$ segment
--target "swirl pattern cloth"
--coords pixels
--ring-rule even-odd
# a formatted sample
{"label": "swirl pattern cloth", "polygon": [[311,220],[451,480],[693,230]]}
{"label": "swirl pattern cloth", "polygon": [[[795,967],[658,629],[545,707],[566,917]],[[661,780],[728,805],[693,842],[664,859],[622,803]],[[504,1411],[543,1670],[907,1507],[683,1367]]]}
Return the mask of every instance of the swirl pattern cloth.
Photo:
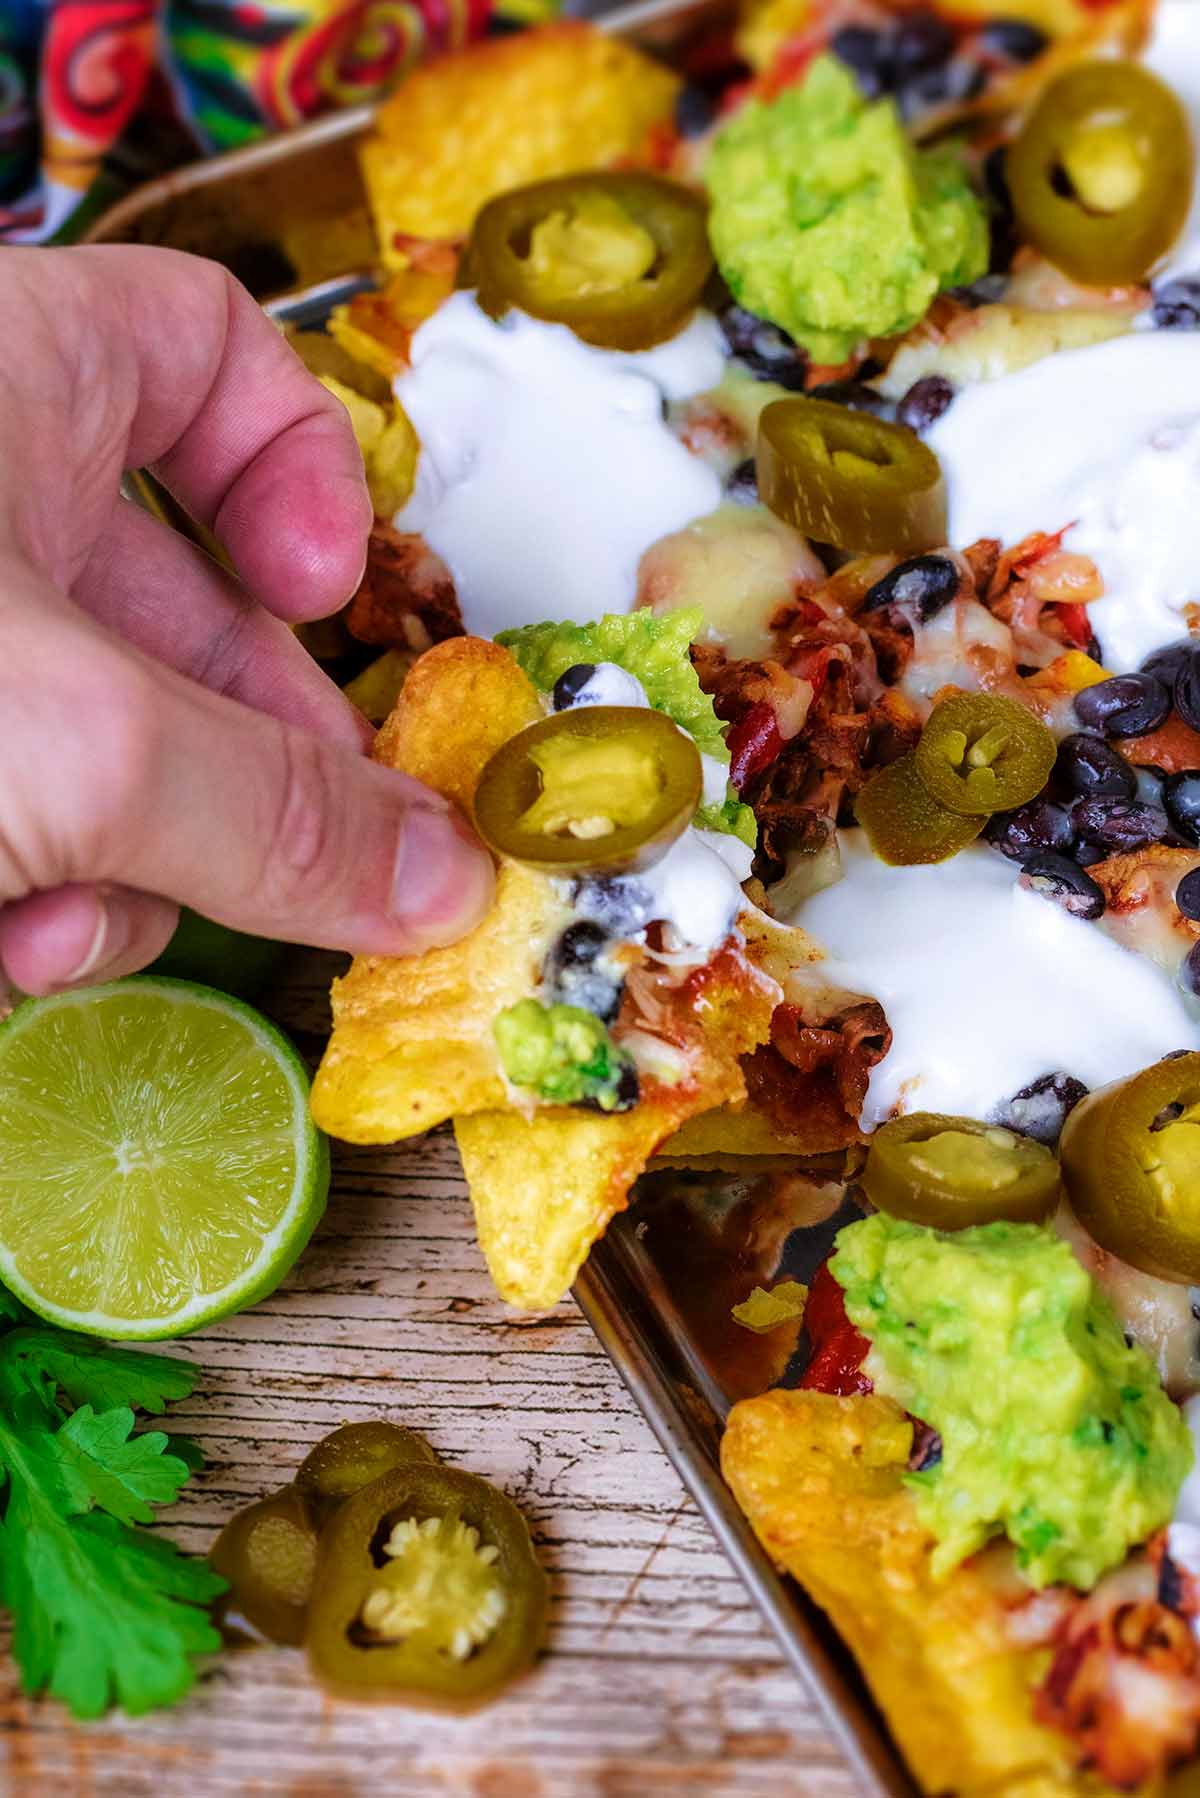
{"label": "swirl pattern cloth", "polygon": [[71,219],[113,153],[127,180],[170,162],[243,144],[332,108],[373,98],[420,58],[467,41],[485,29],[491,0],[0,0],[0,241],[39,241],[70,232]]}

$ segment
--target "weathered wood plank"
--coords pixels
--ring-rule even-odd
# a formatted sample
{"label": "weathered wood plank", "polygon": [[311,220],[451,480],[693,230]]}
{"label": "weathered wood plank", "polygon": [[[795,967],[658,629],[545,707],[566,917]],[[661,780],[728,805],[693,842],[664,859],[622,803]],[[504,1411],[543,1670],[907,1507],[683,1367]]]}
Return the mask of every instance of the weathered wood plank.
{"label": "weathered wood plank", "polygon": [[[297,1653],[261,1649],[227,1656],[207,1670],[189,1702],[157,1717],[74,1726],[55,1705],[29,1705],[18,1694],[10,1661],[0,1665],[0,1791],[15,1798],[123,1794],[125,1798],[222,1798],[233,1793],[338,1798],[378,1791],[400,1798],[647,1798],[677,1792],[745,1798],[851,1798],[852,1785],[830,1741],[578,1311],[569,1301],[545,1318],[515,1320],[494,1296],[481,1263],[451,1139],[444,1133],[399,1150],[338,1151],[330,1210],[309,1252],[279,1295],[189,1341],[187,1351],[204,1369],[199,1389],[168,1421],[204,1446],[209,1463],[166,1522],[184,1545],[202,1552],[230,1511],[288,1477],[309,1443],[343,1419],[387,1415],[421,1430],[445,1458],[494,1478],[524,1506],[554,1583],[549,1654],[516,1692],[467,1718],[337,1704],[315,1690]],[[290,1023],[317,1036],[324,1016],[325,966],[299,968],[275,1008]]]}

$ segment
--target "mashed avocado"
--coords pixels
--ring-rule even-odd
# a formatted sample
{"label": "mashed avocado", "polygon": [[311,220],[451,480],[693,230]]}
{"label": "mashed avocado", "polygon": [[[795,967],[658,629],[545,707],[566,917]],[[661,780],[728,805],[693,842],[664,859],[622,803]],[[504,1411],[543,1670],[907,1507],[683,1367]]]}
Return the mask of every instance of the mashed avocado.
{"label": "mashed avocado", "polygon": [[588,1010],[560,1003],[547,1006],[529,997],[503,1010],[494,1021],[493,1028],[503,1072],[514,1086],[530,1089],[545,1104],[568,1105],[589,1101],[605,1111],[627,1108],[637,1091],[632,1059],[614,1043],[605,1024]]}
{"label": "mashed avocado", "polygon": [[711,199],[710,236],[720,270],[737,302],[789,332],[819,364],[843,362],[864,338],[902,333],[919,319],[939,289],[970,282],[985,272],[989,235],[983,207],[970,188],[962,161],[952,149],[914,150],[889,99],[867,103],[848,70],[828,54],[815,59],[804,81],[768,103],[752,101],[734,116],[715,139],[705,173]]}
{"label": "mashed avocado", "polygon": [[[703,692],[689,655],[690,642],[703,627],[703,612],[697,607],[657,615],[645,608],[628,614],[610,614],[592,624],[542,622],[500,633],[496,640],[507,648],[536,687],[549,692],[566,669],[581,663],[609,662],[619,665],[639,681],[651,706],[662,712],[693,737],[702,753],[728,764],[730,757],[710,696]],[[697,810],[696,826],[737,836],[753,849],[757,841],[753,811],[730,794],[722,804],[707,803]]]}
{"label": "mashed avocado", "polygon": [[1127,1345],[1114,1314],[1064,1241],[1040,1226],[1000,1223],[944,1234],[879,1213],[841,1230],[830,1267],[845,1292],[846,1313],[873,1345],[865,1366],[877,1389],[940,1432],[942,1461],[909,1477],[923,1521],[938,1540],[932,1570],[942,1576],[996,1534],[1007,1534],[1032,1585],[1065,1582],[1085,1590],[1168,1519],[1194,1455],[1187,1426],[1142,1348]]}

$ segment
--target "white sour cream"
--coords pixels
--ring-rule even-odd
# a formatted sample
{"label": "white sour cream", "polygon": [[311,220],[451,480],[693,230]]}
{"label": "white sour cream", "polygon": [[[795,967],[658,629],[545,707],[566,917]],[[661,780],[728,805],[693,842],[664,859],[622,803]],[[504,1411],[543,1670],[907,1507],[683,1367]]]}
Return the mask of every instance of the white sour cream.
{"label": "white sour cream", "polygon": [[[1142,61],[1174,90],[1189,114],[1195,146],[1200,150],[1200,17],[1195,0],[1157,0],[1151,39]],[[1200,182],[1193,193],[1192,206],[1184,228],[1156,278],[1160,281],[1200,273]]]}
{"label": "white sour cream", "polygon": [[[744,904],[741,883],[749,877],[754,852],[730,834],[688,827],[658,862],[637,874],[583,882],[572,902],[577,912],[628,939],[640,938],[648,924],[665,924],[668,952],[694,953],[703,960],[728,937]],[[649,705],[645,690],[636,677],[616,664],[601,662],[575,697],[574,705]],[[701,754],[704,802],[721,803],[727,794],[728,768],[716,758]],[[570,897],[571,885],[563,882],[564,895]]]}
{"label": "white sour cream", "polygon": [[894,1035],[890,1052],[872,1072],[862,1122],[871,1129],[893,1113],[920,1109],[986,1118],[1015,1093],[1047,1072],[1063,1070],[1094,1086],[1131,1074],[1175,1049],[1200,1045],[1200,1029],[1171,978],[1144,958],[1119,946],[1094,926],[1018,885],[1018,868],[991,849],[976,845],[939,865],[893,868],[875,858],[859,829],[840,833],[843,879],[801,904],[793,918],[826,949],[829,959],[811,966],[810,980],[835,990],[872,997],[881,1002]]}
{"label": "white sour cream", "polygon": [[1131,671],[1154,649],[1188,634],[1184,606],[1200,599],[1200,574],[1195,545],[1200,496],[1200,333],[1145,332],[1051,357],[1023,371],[962,391],[927,436],[948,477],[951,541],[961,547],[980,537],[997,537],[1010,546],[1035,529],[1052,532],[1070,524],[1066,546],[1094,558],[1105,582],[1105,596],[1088,607],[1109,669]]}
{"label": "white sour cream", "polygon": [[719,476],[686,450],[664,422],[664,402],[681,400],[718,383],[724,366],[724,342],[714,317],[701,312],[673,339],[644,352],[627,354],[588,347],[565,326],[546,324],[516,312],[497,323],[483,313],[472,294],[460,291],[420,327],[411,342],[412,367],[397,379],[395,390],[421,442],[414,494],[394,522],[402,530],[419,532],[451,569],[467,631],[490,636],[505,628],[551,617],[586,622],[633,606],[639,558],[652,543],[719,505]]}

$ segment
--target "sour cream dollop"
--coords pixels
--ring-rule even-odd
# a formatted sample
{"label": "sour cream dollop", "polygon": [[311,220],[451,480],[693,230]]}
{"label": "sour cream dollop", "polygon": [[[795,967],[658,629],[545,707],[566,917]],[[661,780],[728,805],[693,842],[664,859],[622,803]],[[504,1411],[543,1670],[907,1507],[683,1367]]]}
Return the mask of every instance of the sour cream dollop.
{"label": "sour cream dollop", "polygon": [[639,558],[654,541],[714,509],[721,499],[719,477],[674,436],[664,420],[664,402],[684,399],[717,384],[724,368],[724,341],[713,315],[700,312],[676,337],[643,353],[621,353],[587,346],[565,326],[544,323],[517,312],[493,322],[467,291],[454,294],[413,336],[410,369],[397,379],[395,391],[421,442],[414,493],[395,521],[401,530],[419,532],[451,569],[467,631],[484,635],[544,618],[568,618],[580,624],[633,606]]}
{"label": "sour cream dollop", "polygon": [[950,540],[961,547],[980,537],[998,537],[1008,546],[1035,530],[1054,531],[1069,525],[1065,546],[1094,558],[1105,582],[1105,596],[1088,607],[1108,667],[1117,672],[1135,669],[1151,651],[1188,634],[1184,606],[1200,599],[1200,574],[1194,546],[1200,497],[1200,334],[1145,332],[1053,356],[1025,370],[962,391],[927,436],[945,471],[950,496]]}
{"label": "sour cream dollop", "polygon": [[[740,883],[749,877],[754,852],[733,835],[689,826],[656,864],[635,874],[597,878],[580,882],[570,899],[579,915],[604,926],[618,936],[638,936],[652,921],[665,925],[668,951],[706,958],[728,937],[745,902]],[[615,664],[601,662],[575,694],[571,705],[649,705],[645,690],[635,676]],[[728,788],[728,768],[716,758],[701,754],[704,802],[721,803]],[[564,895],[571,894],[570,883],[563,883]]]}
{"label": "sour cream dollop", "polygon": [[987,1119],[1017,1092],[1047,1072],[1066,1071],[1092,1087],[1131,1074],[1173,1050],[1200,1045],[1200,1025],[1167,973],[1048,900],[1019,887],[1016,867],[988,847],[972,846],[941,865],[891,868],[873,855],[859,829],[841,834],[842,880],[803,903],[793,918],[825,948],[829,959],[812,965],[811,978],[822,985],[879,1000],[894,1034],[891,1050],[872,1072],[861,1122],[870,1130],[896,1111],[928,1110]]}

